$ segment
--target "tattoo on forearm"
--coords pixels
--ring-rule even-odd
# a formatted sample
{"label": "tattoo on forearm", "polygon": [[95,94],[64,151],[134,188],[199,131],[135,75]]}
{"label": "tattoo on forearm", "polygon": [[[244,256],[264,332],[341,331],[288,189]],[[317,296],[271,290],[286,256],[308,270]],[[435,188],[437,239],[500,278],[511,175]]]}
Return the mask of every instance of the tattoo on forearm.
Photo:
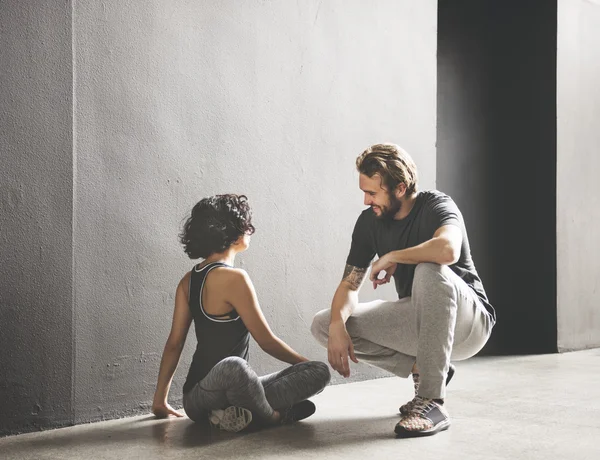
{"label": "tattoo on forearm", "polygon": [[343,277],[343,281],[347,282],[352,286],[353,290],[357,290],[360,288],[368,268],[361,268],[350,265],[346,265]]}

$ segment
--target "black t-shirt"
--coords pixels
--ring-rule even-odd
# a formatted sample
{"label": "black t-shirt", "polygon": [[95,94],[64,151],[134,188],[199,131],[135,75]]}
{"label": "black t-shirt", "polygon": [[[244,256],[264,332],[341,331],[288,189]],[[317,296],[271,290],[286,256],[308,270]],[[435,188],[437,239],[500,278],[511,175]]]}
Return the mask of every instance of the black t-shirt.
{"label": "black t-shirt", "polygon": [[[474,290],[487,310],[495,320],[495,312],[488,299],[472,259],[466,229],[462,215],[453,200],[448,196],[436,190],[419,192],[415,203],[408,216],[401,220],[379,220],[370,207],[362,212],[357,221],[353,232],[351,248],[347,260],[347,264],[361,268],[367,268],[376,254],[380,257],[390,252],[416,246],[432,238],[437,229],[445,225],[455,225],[462,230],[463,235],[460,259],[449,267]],[[411,296],[415,264],[399,264],[393,276],[399,298]]]}

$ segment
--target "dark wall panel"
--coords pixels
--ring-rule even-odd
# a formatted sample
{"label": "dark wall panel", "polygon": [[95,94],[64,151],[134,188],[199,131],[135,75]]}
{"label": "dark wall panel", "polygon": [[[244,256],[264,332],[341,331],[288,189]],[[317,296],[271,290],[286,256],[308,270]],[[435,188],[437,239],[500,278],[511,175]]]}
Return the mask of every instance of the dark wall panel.
{"label": "dark wall panel", "polygon": [[437,187],[455,198],[464,213],[471,239],[473,255],[489,296],[498,313],[498,323],[485,353],[556,352],[556,16],[556,2],[541,0],[487,1],[439,1],[438,22],[438,139]]}
{"label": "dark wall panel", "polygon": [[71,399],[73,351],[72,316],[72,208],[73,202],[71,9],[68,1],[29,2],[10,0],[1,2],[0,11],[0,350],[0,435],[70,424],[73,418]]}

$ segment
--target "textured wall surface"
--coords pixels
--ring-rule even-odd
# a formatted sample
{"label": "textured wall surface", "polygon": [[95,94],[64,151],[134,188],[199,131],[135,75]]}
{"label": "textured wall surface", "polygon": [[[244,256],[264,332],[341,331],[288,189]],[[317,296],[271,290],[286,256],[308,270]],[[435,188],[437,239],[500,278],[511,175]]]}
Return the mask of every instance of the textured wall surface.
{"label": "textured wall surface", "polygon": [[67,424],[72,421],[71,386],[73,345],[72,334],[72,163],[72,88],[71,9],[70,2],[51,0],[44,2],[25,2],[17,0],[1,0],[0,5],[0,316],[0,435]]}
{"label": "textured wall surface", "polygon": [[[247,194],[254,209],[257,230],[249,250],[236,263],[251,274],[263,308],[275,332],[301,352],[314,359],[326,359],[326,354],[310,336],[309,327],[313,314],[328,307],[343,270],[354,223],[363,206],[353,162],[362,149],[375,142],[395,141],[412,153],[420,168],[422,189],[435,187],[436,2],[390,1],[305,1],[301,2],[163,1],[145,2],[77,2],[74,9],[76,186],[74,252],[76,357],[74,410],[77,423],[145,410],[152,397],[162,348],[169,331],[175,285],[191,264],[176,241],[182,218],[199,198],[228,191]],[[172,388],[172,400],[177,403],[195,342],[191,334]],[[259,373],[274,371],[281,365],[254,347],[251,361]],[[384,374],[362,365],[355,367],[354,379]],[[363,298],[376,297],[368,291]]]}
{"label": "textured wall surface", "polygon": [[600,166],[600,156],[598,150],[600,143],[600,94],[597,87],[600,77],[600,0],[558,0],[557,109],[557,192],[558,328],[558,346],[560,350],[567,350],[596,347],[600,346],[600,265],[598,261],[600,246],[597,230],[600,226],[600,182],[597,177]]}

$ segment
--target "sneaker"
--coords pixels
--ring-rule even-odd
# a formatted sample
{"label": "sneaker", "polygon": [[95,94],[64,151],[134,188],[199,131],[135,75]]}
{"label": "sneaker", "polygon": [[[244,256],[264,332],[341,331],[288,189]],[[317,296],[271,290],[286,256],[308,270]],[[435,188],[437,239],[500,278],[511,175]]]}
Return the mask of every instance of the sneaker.
{"label": "sneaker", "polygon": [[212,425],[222,430],[230,432],[239,432],[248,426],[252,420],[252,413],[247,409],[235,406],[230,406],[223,410],[212,410],[209,416],[209,420]]}
{"label": "sneaker", "polygon": [[450,421],[448,413],[443,405],[431,399],[424,398],[417,396],[410,413],[402,418],[396,425],[394,430],[398,437],[403,438],[426,436],[433,435],[441,431],[447,430],[450,426]]}
{"label": "sneaker", "polygon": [[[420,378],[419,374],[412,374],[415,393],[415,395],[413,399],[400,407],[399,411],[401,415],[408,415],[410,412],[415,402],[417,396],[420,383]],[[454,375],[456,370],[454,365],[450,364],[446,380],[446,386],[449,384]]]}
{"label": "sneaker", "polygon": [[290,424],[307,418],[314,414],[316,410],[315,404],[308,400],[305,400],[295,404],[289,408],[285,410],[281,411],[281,417],[280,424]]}

